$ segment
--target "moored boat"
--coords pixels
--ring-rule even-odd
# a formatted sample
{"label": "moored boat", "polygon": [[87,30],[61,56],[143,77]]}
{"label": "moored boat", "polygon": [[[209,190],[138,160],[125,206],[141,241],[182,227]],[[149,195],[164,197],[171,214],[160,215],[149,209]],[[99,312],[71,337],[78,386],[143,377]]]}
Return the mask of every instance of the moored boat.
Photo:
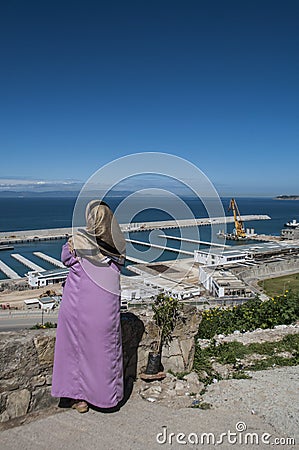
{"label": "moored boat", "polygon": [[299,227],[299,221],[298,223],[296,219],[293,219],[292,221],[285,223],[285,226],[288,227],[294,228]]}

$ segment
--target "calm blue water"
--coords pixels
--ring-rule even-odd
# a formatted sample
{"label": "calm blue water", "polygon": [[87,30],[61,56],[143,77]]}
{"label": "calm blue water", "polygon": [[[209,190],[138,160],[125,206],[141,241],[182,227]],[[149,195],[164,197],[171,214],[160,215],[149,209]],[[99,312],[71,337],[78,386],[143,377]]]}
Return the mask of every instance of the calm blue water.
{"label": "calm blue water", "polygon": [[[8,231],[57,228],[64,227],[72,227],[72,214],[76,198],[48,198],[0,198],[0,231]],[[268,214],[272,220],[247,222],[244,227],[254,228],[256,232],[278,235],[285,222],[295,218],[299,222],[299,201],[286,200],[282,201],[269,198],[239,198],[237,201],[241,214]],[[65,241],[60,240],[16,245],[13,251],[1,251],[0,258],[22,276],[30,269],[10,257],[11,253],[19,253],[46,269],[52,269],[52,265],[38,258],[31,253],[35,251],[42,251],[60,260],[61,247]],[[166,220],[171,217],[162,211],[151,208],[138,213],[133,220],[137,222],[160,220]],[[193,199],[185,199],[186,202],[196,217],[206,217],[207,213],[201,203]],[[167,245],[174,248],[180,248],[191,252],[199,246],[188,243],[182,244],[178,241],[167,239]],[[176,253],[164,251],[162,255],[158,249],[155,255],[159,261],[172,259],[177,257]],[[137,240],[146,241],[151,238],[149,232],[130,233],[130,237]],[[210,227],[199,227],[199,239],[208,241],[210,237]],[[179,230],[175,229],[164,230],[165,234],[172,236],[179,236]],[[194,229],[184,229],[184,237],[194,237]],[[108,201],[113,210],[121,200],[114,198]],[[141,199],[137,199],[138,204],[136,209],[140,210],[148,204]],[[229,197],[222,200],[227,215],[232,215],[227,210],[229,203]],[[154,243],[166,244],[166,239],[159,238],[156,233]],[[147,247],[136,245],[135,248],[142,252],[148,251]],[[234,224],[228,224],[228,231],[232,231]],[[0,279],[6,279],[5,275],[0,271]],[[180,218],[185,218],[178,214]]]}

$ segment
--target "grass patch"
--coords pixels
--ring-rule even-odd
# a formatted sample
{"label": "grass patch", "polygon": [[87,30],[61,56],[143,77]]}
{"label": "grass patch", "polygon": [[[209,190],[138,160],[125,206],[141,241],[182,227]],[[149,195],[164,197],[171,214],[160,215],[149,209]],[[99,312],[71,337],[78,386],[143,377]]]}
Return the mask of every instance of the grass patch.
{"label": "grass patch", "polygon": [[252,377],[244,372],[245,371],[239,371],[232,373],[232,374],[231,378],[234,379],[251,379]]}
{"label": "grass patch", "polygon": [[191,371],[175,372],[170,369],[169,368],[168,373],[169,373],[174,376],[179,380],[183,380],[185,376],[189,374],[190,372]]}
{"label": "grass patch", "polygon": [[190,407],[192,408],[206,410],[211,409],[212,405],[210,403],[198,401],[195,401]]}
{"label": "grass patch", "polygon": [[37,324],[32,326],[30,329],[40,329],[53,328],[57,328],[57,323],[47,322],[46,323],[42,325],[43,324],[37,323]]}
{"label": "grass patch", "polygon": [[277,325],[286,324],[290,324],[299,319],[299,295],[287,290],[283,296],[276,296],[266,301],[262,301],[258,298],[252,299],[241,305],[230,308],[213,308],[202,312],[202,320],[199,327],[197,338],[209,339],[213,338],[216,334],[230,334],[237,330],[241,332],[252,331],[258,328],[266,329],[267,328],[272,328]]}
{"label": "grass patch", "polygon": [[[194,362],[194,370],[200,374],[204,369],[208,374],[208,378],[204,380],[205,384],[210,384],[214,378],[220,379],[212,368],[212,362],[216,361],[221,364],[232,364],[236,369],[232,374],[232,378],[249,378],[243,370],[263,370],[275,366],[291,366],[299,364],[299,334],[289,334],[279,341],[275,342],[254,343],[246,345],[236,341],[219,344],[213,339],[208,347],[202,349],[198,344],[196,347]],[[248,364],[240,364],[246,357],[255,354],[261,355],[265,357]],[[279,356],[283,352],[287,352],[292,355],[288,357]]]}
{"label": "grass patch", "polygon": [[287,291],[291,291],[295,294],[299,295],[299,273],[290,275],[258,281],[258,284],[264,291],[267,295],[274,297],[273,296],[283,295],[287,289]]}

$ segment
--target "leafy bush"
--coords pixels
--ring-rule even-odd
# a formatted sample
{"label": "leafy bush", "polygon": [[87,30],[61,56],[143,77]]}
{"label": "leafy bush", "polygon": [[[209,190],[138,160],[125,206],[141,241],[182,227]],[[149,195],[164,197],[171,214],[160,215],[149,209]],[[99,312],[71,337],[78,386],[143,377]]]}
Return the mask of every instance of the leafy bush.
{"label": "leafy bush", "polygon": [[233,333],[236,329],[242,332],[251,331],[257,328],[272,328],[277,325],[286,324],[290,324],[299,319],[299,295],[286,290],[284,295],[274,297],[266,301],[262,301],[258,298],[252,299],[241,305],[230,308],[213,308],[202,313],[202,320],[199,326],[198,338],[209,339],[218,334],[228,334]]}
{"label": "leafy bush", "polygon": [[55,323],[49,322],[45,322],[45,324],[41,325],[43,324],[38,323],[35,325],[30,328],[32,329],[38,329],[53,328],[57,328],[57,324]]}
{"label": "leafy bush", "polygon": [[[280,341],[271,342],[253,343],[246,345],[238,341],[218,343],[213,338],[208,347],[202,348],[197,344],[196,346],[193,369],[199,374],[199,378],[204,369],[208,376],[203,381],[209,385],[214,378],[219,379],[219,375],[213,369],[213,360],[221,364],[230,364],[234,366],[234,370],[231,374],[231,378],[245,378],[249,376],[243,370],[263,370],[275,366],[291,366],[298,365],[299,361],[299,334],[290,334],[285,336]],[[246,361],[246,357],[256,355],[261,355],[263,358],[256,358],[250,362]]]}
{"label": "leafy bush", "polygon": [[155,322],[159,329],[159,340],[157,345],[157,349],[158,353],[161,353],[163,345],[167,345],[171,342],[172,338],[172,333],[179,317],[182,306],[178,299],[163,294],[159,294],[156,298],[152,307],[154,313],[153,318]]}

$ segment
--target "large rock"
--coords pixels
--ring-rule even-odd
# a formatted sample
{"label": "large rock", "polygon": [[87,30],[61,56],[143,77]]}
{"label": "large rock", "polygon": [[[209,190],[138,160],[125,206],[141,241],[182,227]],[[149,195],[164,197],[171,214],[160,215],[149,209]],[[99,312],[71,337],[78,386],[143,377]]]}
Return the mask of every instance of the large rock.
{"label": "large rock", "polygon": [[46,408],[50,407],[52,405],[57,404],[57,399],[53,398],[51,395],[51,386],[42,386],[44,387],[39,387],[35,389],[32,393],[31,403],[30,405],[29,412],[33,411],[37,411]]}
{"label": "large rock", "polygon": [[6,411],[7,415],[10,419],[22,416],[26,414],[28,410],[31,395],[28,389],[22,389],[20,390],[14,391],[9,394],[7,400],[6,407]]}
{"label": "large rock", "polygon": [[[180,315],[180,317],[172,334],[172,339],[169,344],[164,346],[162,352],[162,363],[165,371],[170,370],[177,372],[188,371],[192,369],[195,349],[195,345],[194,338],[198,331],[198,327],[201,319],[196,308],[188,305],[183,305],[183,309]],[[137,372],[138,374],[144,371],[146,367],[149,352],[156,350],[158,339],[158,328],[153,321],[152,313],[148,313],[139,316],[144,324],[145,330],[138,349],[138,357]]]}
{"label": "large rock", "polygon": [[34,338],[34,344],[36,349],[39,362],[42,365],[52,366],[53,364],[54,352],[55,342],[55,338],[54,336],[44,335],[39,335]]}
{"label": "large rock", "polygon": [[21,331],[19,332],[8,332],[0,333],[0,356],[1,378],[1,382],[0,387],[1,391],[14,389],[18,386],[23,386],[28,379],[38,374],[40,369],[36,351],[32,339],[32,334],[28,336],[29,331]]}

